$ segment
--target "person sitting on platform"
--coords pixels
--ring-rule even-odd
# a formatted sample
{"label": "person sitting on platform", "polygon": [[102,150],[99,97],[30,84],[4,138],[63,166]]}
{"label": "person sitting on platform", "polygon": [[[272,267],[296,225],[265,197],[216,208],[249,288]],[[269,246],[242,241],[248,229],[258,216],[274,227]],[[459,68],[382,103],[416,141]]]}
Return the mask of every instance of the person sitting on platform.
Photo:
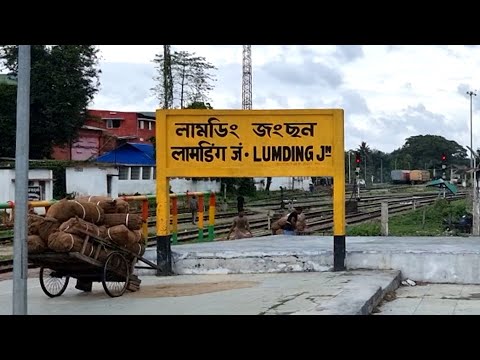
{"label": "person sitting on platform", "polygon": [[238,216],[234,218],[232,225],[228,234],[225,240],[229,240],[231,234],[234,232],[234,239],[238,239],[247,238],[253,237],[253,233],[252,235],[249,225],[249,222],[243,211],[239,211]]}
{"label": "person sitting on platform", "polygon": [[301,207],[297,207],[299,208],[294,209],[288,216],[287,220],[283,226],[282,225],[283,234],[288,235],[296,235],[296,225],[298,220],[298,216],[302,213],[303,209]]}

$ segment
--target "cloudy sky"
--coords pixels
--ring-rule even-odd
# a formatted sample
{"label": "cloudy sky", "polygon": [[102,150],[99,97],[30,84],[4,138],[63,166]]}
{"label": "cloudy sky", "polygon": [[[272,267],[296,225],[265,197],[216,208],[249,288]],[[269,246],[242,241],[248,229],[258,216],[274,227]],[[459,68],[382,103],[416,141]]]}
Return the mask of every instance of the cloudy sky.
{"label": "cloudy sky", "polygon": [[[339,107],[345,110],[345,134],[346,148],[356,148],[363,140],[373,148],[389,152],[403,145],[405,138],[420,134],[433,134],[440,135],[464,145],[470,145],[470,99],[466,91],[480,89],[480,46],[451,46],[441,45],[415,46],[345,45],[294,46],[252,45],[253,73],[253,109],[324,108]],[[101,89],[91,108],[124,111],[154,111],[159,104],[150,89],[154,86],[155,69],[152,60],[163,49],[162,45],[101,45]],[[213,108],[236,109],[241,108],[241,97],[242,45],[206,45],[184,46],[173,46],[173,50],[185,50],[204,57],[218,68],[215,90],[210,93]],[[480,141],[475,140],[480,134],[480,94],[473,98],[474,107],[473,122],[474,147],[480,147]]]}

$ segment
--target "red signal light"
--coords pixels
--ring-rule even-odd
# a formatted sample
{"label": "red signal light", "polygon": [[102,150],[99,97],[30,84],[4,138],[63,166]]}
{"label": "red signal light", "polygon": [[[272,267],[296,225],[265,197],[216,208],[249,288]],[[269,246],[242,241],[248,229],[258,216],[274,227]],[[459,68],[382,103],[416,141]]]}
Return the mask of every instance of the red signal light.
{"label": "red signal light", "polygon": [[355,157],[356,155],[355,162],[358,164],[360,164],[361,160],[360,154],[358,153],[356,153]]}
{"label": "red signal light", "polygon": [[443,161],[446,161],[446,155],[443,153],[441,157],[442,162]]}

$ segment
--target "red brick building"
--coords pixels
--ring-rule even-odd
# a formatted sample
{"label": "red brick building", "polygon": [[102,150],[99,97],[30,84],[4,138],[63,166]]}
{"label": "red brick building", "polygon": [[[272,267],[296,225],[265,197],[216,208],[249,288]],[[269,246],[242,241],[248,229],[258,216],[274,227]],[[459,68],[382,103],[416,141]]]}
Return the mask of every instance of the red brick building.
{"label": "red brick building", "polygon": [[52,158],[59,160],[86,160],[112,150],[126,142],[145,143],[150,143],[150,138],[155,136],[155,113],[151,112],[126,112],[103,110],[88,110],[89,117],[80,130],[77,139],[74,143],[66,145],[62,147],[55,147],[52,152]]}

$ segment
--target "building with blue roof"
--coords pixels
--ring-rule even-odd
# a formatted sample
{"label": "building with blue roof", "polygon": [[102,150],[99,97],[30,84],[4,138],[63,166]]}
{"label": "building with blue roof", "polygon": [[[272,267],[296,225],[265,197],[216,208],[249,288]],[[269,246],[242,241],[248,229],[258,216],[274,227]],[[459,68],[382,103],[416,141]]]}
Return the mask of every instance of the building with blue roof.
{"label": "building with blue roof", "polygon": [[151,194],[155,193],[155,169],[156,163],[154,155],[154,145],[147,143],[135,143],[127,142],[119,147],[100,156],[91,160],[94,162],[111,164],[118,169],[118,190],[119,194],[133,194],[137,193],[144,194]]}
{"label": "building with blue roof", "polygon": [[[147,143],[134,143],[128,142],[90,161],[97,163],[109,164],[118,169],[118,192],[120,195],[125,194],[154,194],[156,190],[156,162],[154,152],[154,145]],[[214,180],[198,180],[194,181],[191,179],[171,179],[170,184],[173,192],[183,193],[187,191],[214,191],[219,192],[221,187],[221,182]]]}
{"label": "building with blue roof", "polygon": [[154,147],[152,144],[142,143],[133,143],[127,142],[117,148],[94,159],[95,162],[108,163],[117,165],[132,166],[155,166]]}

